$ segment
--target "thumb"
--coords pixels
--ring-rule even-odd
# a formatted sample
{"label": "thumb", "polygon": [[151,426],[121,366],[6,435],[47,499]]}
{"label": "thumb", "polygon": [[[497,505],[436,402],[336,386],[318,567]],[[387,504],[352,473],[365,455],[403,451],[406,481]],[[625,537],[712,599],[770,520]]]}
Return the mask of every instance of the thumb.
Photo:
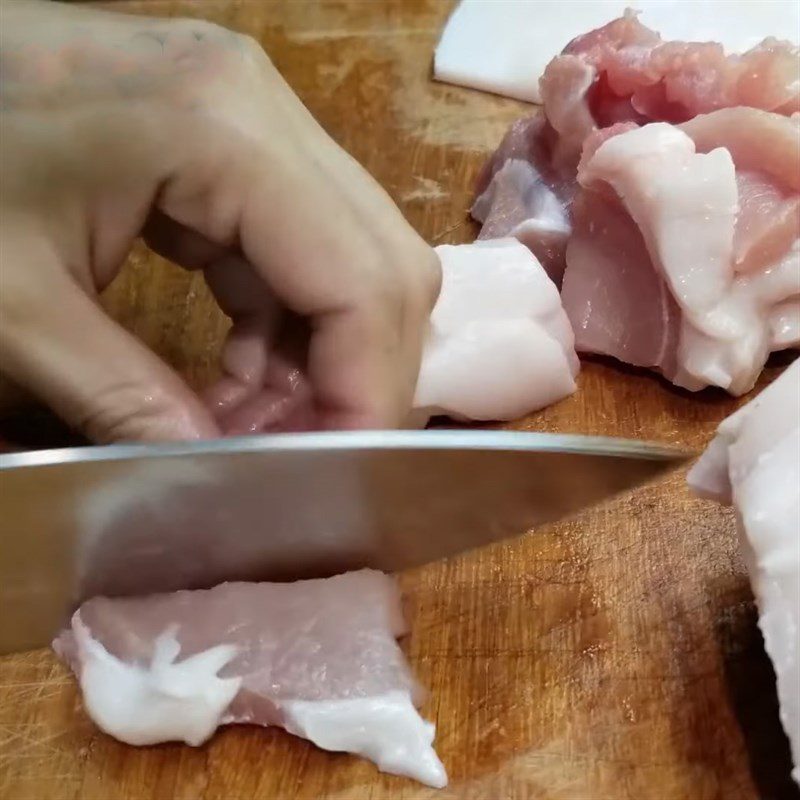
{"label": "thumb", "polygon": [[[95,301],[87,295],[65,270],[42,268],[41,264],[26,273],[40,278],[47,274],[48,280],[32,287],[11,286],[4,280],[0,289],[0,369],[13,380],[43,401],[66,422],[95,442],[181,440],[219,436],[209,411],[179,377],[153,353],[108,317]],[[26,274],[13,269],[24,283]]]}

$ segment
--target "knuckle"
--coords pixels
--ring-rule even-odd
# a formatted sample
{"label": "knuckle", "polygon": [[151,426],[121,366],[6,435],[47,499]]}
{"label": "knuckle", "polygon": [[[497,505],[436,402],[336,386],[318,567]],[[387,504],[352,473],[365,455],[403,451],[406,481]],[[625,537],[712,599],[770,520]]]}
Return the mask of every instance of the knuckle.
{"label": "knuckle", "polygon": [[393,350],[399,341],[404,321],[404,308],[405,300],[403,280],[398,271],[387,266],[384,260],[363,273],[360,278],[358,292],[353,297],[352,309],[355,313],[352,318],[358,331],[358,336],[364,343],[379,344],[383,349]]}
{"label": "knuckle", "polygon": [[165,51],[175,59],[189,63],[196,61],[201,61],[218,53],[224,53],[230,49],[232,41],[236,34],[215,23],[209,21],[184,18],[169,20],[165,32],[166,40]]}
{"label": "knuckle", "polygon": [[93,398],[92,407],[78,417],[79,428],[90,440],[100,443],[127,441],[165,440],[179,438],[191,427],[190,413],[181,399],[173,392],[166,389],[146,389],[136,383],[122,382],[108,387]]}
{"label": "knuckle", "polygon": [[382,314],[396,305],[404,290],[403,276],[395,260],[387,255],[386,251],[381,247],[368,244],[361,250],[360,257],[354,264],[355,268],[351,273],[350,290],[355,290],[360,306],[365,309],[372,309]]}
{"label": "knuckle", "polygon": [[251,35],[237,32],[233,34],[233,41],[237,50],[242,54],[250,57],[258,61],[262,61],[267,56],[260,42]]}
{"label": "knuckle", "polygon": [[256,68],[262,68],[266,55],[258,42],[253,38],[208,21],[180,19],[171,21],[171,30],[169,34],[171,58],[178,69],[174,76],[189,94],[202,96],[206,87],[221,81],[227,84],[236,83]]}
{"label": "knuckle", "polygon": [[417,283],[423,303],[428,313],[433,308],[440,294],[442,283],[442,271],[440,259],[437,254],[431,247],[425,246],[420,253],[416,261]]}
{"label": "knuckle", "polygon": [[376,252],[373,258],[365,260],[368,267],[362,270],[359,280],[359,300],[356,304],[365,312],[364,317],[375,328],[383,331],[383,338],[390,337],[398,345],[409,335],[427,320],[440,292],[442,276],[440,260],[434,250],[419,240],[395,251],[394,255],[387,259],[385,252]]}
{"label": "knuckle", "polygon": [[390,312],[404,303],[407,289],[402,271],[393,264],[390,268],[383,270],[379,277],[372,282],[371,293],[384,312]]}
{"label": "knuckle", "polygon": [[368,297],[373,305],[380,308],[383,315],[398,325],[404,325],[419,318],[427,318],[438,299],[442,282],[442,271],[439,257],[433,249],[424,244],[415,244],[404,251],[404,256],[401,260],[395,257],[381,269],[375,269],[370,272],[371,278],[366,287]]}
{"label": "knuckle", "polygon": [[440,292],[442,276],[441,265],[438,256],[432,248],[420,242],[408,248],[408,255],[403,264],[404,288],[405,292],[404,303],[407,313],[415,317],[427,317],[433,308]]}
{"label": "knuckle", "polygon": [[237,76],[254,71],[258,72],[262,69],[267,58],[265,52],[259,42],[249,35],[232,31],[219,27],[217,32],[210,41],[214,57],[224,71],[232,75]]}

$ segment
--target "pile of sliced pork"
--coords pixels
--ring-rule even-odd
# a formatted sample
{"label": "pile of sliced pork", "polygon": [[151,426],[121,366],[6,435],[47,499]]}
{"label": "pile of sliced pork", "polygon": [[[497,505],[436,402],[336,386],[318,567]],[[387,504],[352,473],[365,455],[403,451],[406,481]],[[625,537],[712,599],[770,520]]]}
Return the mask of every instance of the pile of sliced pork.
{"label": "pile of sliced pork", "polygon": [[[418,423],[438,413],[465,420],[512,420],[574,392],[579,352],[601,354],[657,371],[679,386],[694,390],[713,385],[739,395],[752,388],[770,352],[800,344],[800,68],[797,50],[772,39],[739,56],[726,55],[718,45],[665,42],[631,13],[575,40],[547,66],[541,81],[542,113],[514,124],[484,170],[472,214],[483,223],[479,243],[439,247],[444,285],[430,325],[415,402]],[[288,584],[224,584],[207,592],[181,592],[138,599],[90,599],[54,645],[79,676],[87,709],[102,729],[134,745],[174,739],[198,745],[221,724],[244,722],[281,726],[326,748],[362,754],[384,769],[442,787],[447,775],[432,748],[434,730],[414,709],[421,697],[395,640],[405,631],[394,580],[366,570],[323,581]],[[740,513],[768,647],[776,662],[787,729],[797,745],[797,552],[799,374],[797,365],[758,402],[727,422],[693,477],[696,484],[735,503]],[[311,396],[298,371],[285,368],[249,386],[232,384],[213,403],[225,431],[235,433],[303,427],[304,409]],[[769,506],[776,526],[763,516],[763,495],[785,483],[786,493]]]}
{"label": "pile of sliced pork", "polygon": [[[631,13],[575,40],[547,66],[540,82],[543,112],[513,125],[483,171],[472,213],[482,223],[481,240],[511,235],[532,249],[561,288],[562,301],[573,328],[578,352],[604,355],[656,371],[675,384],[693,391],[714,385],[738,396],[752,389],[771,352],[800,345],[800,52],[789,43],[768,39],[742,55],[728,55],[715,43],[665,42]],[[798,360],[765,392],[727,421],[689,478],[696,491],[735,506],[746,560],[760,612],[760,626],[777,675],[782,721],[792,744],[796,780],[800,783],[800,593],[800,364]]]}
{"label": "pile of sliced pork", "polygon": [[[424,351],[413,420],[420,425],[437,413],[461,420],[510,420],[536,410],[574,392],[578,363],[574,352],[611,356],[634,366],[655,370],[677,385],[694,391],[713,385],[738,396],[751,389],[771,352],[800,345],[800,54],[794,45],[769,38],[742,55],[729,55],[716,43],[666,42],[630,13],[572,41],[545,69],[540,81],[541,111],[514,124],[482,172],[472,214],[482,225],[478,244],[437,247],[443,270],[443,285]],[[224,431],[231,434],[305,428],[313,398],[301,372],[274,363],[261,382],[234,381],[210,401]],[[231,375],[252,373],[229,364]],[[527,258],[511,239],[530,250]],[[563,309],[553,299],[559,287]]]}
{"label": "pile of sliced pork", "polygon": [[579,352],[607,355],[633,365],[656,370],[677,385],[693,390],[716,385],[738,396],[752,388],[770,352],[800,344],[800,57],[792,44],[769,39],[742,55],[727,55],[717,43],[664,42],[631,13],[577,39],[548,65],[541,80],[542,113],[514,124],[483,172],[472,214],[483,223],[480,239],[514,235],[535,253],[562,288],[562,301],[573,327]]}

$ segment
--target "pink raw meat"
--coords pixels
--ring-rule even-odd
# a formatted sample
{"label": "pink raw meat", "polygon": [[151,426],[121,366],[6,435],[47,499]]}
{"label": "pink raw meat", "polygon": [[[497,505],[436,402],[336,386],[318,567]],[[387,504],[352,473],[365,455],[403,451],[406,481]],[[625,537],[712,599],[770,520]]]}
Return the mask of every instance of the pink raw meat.
{"label": "pink raw meat", "polygon": [[721,45],[715,43],[664,42],[658,34],[640,23],[635,12],[629,11],[624,16],[573,40],[547,67],[540,83],[545,115],[559,135],[555,158],[558,163],[575,163],[587,135],[595,128],[626,121],[642,124],[651,121],[683,122],[698,115],[724,108],[748,106],[787,115],[800,110],[800,84],[798,80],[798,49],[790,43],[768,39],[742,55],[726,55]]}
{"label": "pink raw meat", "polygon": [[205,399],[212,410],[223,433],[230,436],[258,433],[299,432],[313,429],[315,418],[311,389],[303,373],[299,368],[289,366],[276,359],[276,363],[270,366],[264,385],[248,384],[230,376],[225,377],[206,392]]}
{"label": "pink raw meat", "polygon": [[625,132],[636,129],[639,126],[631,122],[618,122],[608,127],[595,130],[587,136],[583,143],[580,160],[578,164],[578,173],[580,173],[598,149],[604,142],[613,137]]}
{"label": "pink raw meat", "polygon": [[649,368],[668,374],[675,370],[680,311],[665,284],[654,270],[641,232],[619,201],[600,192],[586,191],[580,195],[574,206],[574,232],[569,242],[567,255],[569,267],[565,275],[562,298],[575,333],[575,346],[578,352],[611,355],[634,366]]}
{"label": "pink raw meat", "polygon": [[558,193],[545,183],[542,177],[528,161],[512,159],[505,163],[495,175],[486,191],[476,198],[472,211],[473,218],[484,222],[478,239],[497,239],[511,236],[525,244],[539,260],[554,281],[560,282],[563,272],[566,244],[571,228],[569,210],[571,199],[566,197],[566,192]]}
{"label": "pink raw meat", "polygon": [[761,171],[738,170],[736,175],[739,205],[734,241],[734,265],[737,272],[754,272],[775,261],[800,237],[800,193],[778,183],[776,179]]}
{"label": "pink raw meat", "polygon": [[481,170],[477,181],[476,190],[479,195],[487,188],[494,176],[508,160],[515,159],[527,161],[533,166],[540,164],[542,169],[547,170],[550,164],[555,133],[547,125],[545,117],[539,113],[518,120],[511,125],[497,148]]}
{"label": "pink raw meat", "polygon": [[[607,137],[607,132],[592,134],[578,177],[582,190],[576,202],[575,231],[568,248],[562,299],[575,331],[578,351],[601,353],[662,372],[669,380],[692,390],[715,384],[737,395],[751,389],[770,351],[800,344],[800,243],[797,219],[800,160],[800,127],[791,119],[748,107],[705,114],[679,129],[661,122]],[[775,152],[785,153],[783,175],[776,176]],[[758,131],[768,131],[769,139],[759,140]],[[605,139],[593,150],[593,138]],[[697,132],[698,145],[690,136]]]}
{"label": "pink raw meat", "polygon": [[518,121],[512,125],[496,152],[485,166],[478,180],[478,194],[471,210],[471,215],[483,225],[478,239],[493,239],[513,236],[529,247],[555,282],[560,283],[564,265],[564,250],[570,230],[569,211],[575,187],[574,175],[552,168],[552,146],[555,134],[541,114]]}
{"label": "pink raw meat", "polygon": [[[52,646],[80,678],[88,711],[103,728],[116,737],[135,744],[179,738],[198,745],[219,724],[245,723],[282,726],[329,749],[352,750],[373,759],[383,769],[443,785],[444,772],[430,747],[432,732],[412,709],[423,697],[395,640],[407,632],[398,587],[392,578],[370,569],[329,578],[280,584],[256,583],[225,583],[210,590],[184,591],[139,598],[94,598],[84,603],[73,617],[71,628],[61,633]],[[127,683],[119,679],[114,705],[103,705],[106,675],[97,666],[109,661],[119,676],[126,666],[137,667],[142,676],[157,672],[156,662],[165,635],[178,643],[172,657],[181,654],[173,669],[226,647],[229,655],[218,662],[210,680],[238,681],[238,691],[199,734],[195,735],[191,703],[202,703],[207,686],[172,712],[187,714],[187,730],[174,733],[181,720],[160,720],[146,707],[134,711],[144,720],[131,720],[131,714],[116,716],[114,706],[125,706]],[[395,750],[381,748],[380,739],[386,735],[386,712],[405,714],[429,739],[426,744],[406,738],[402,725],[387,733]],[[365,727],[358,744],[330,746],[354,712]],[[159,697],[144,694],[138,704],[158,705]],[[429,761],[409,765],[410,757]],[[333,732],[321,729],[326,720]],[[174,703],[182,698],[178,689]]]}
{"label": "pink raw meat", "polygon": [[739,170],[762,170],[792,191],[800,192],[800,150],[797,145],[798,132],[800,128],[800,114],[787,119],[779,114],[761,113],[753,109],[739,108],[731,108],[696,117],[679,126],[692,138],[699,152],[707,153],[718,147],[724,147],[729,150]]}
{"label": "pink raw meat", "polygon": [[[282,724],[281,700],[295,699],[316,700],[367,696],[398,688],[412,692],[417,700],[422,699],[395,640],[407,632],[394,580],[376,571],[366,570],[332,578],[291,583],[226,583],[209,590],[183,591],[140,598],[94,598],[83,603],[76,617],[107,650],[121,660],[147,663],[152,657],[154,640],[168,626],[177,625],[176,635],[183,659],[224,642],[240,647],[239,655],[221,670],[221,677],[243,677],[242,687],[227,712],[230,723],[252,720],[269,726]],[[77,671],[81,669],[73,633],[68,629],[56,641],[56,650]]]}
{"label": "pink raw meat", "polygon": [[739,197],[739,209],[734,243],[736,271],[755,270],[774,260],[800,236],[800,116],[787,119],[781,116],[745,109],[730,108],[695,118],[679,126],[694,140],[698,152],[707,153],[718,147],[725,147],[731,154],[737,168],[737,182]]}
{"label": "pink raw meat", "polygon": [[540,82],[543,114],[515,122],[481,174],[471,215],[484,225],[479,238],[515,236],[533,250],[557,284],[563,276],[565,245],[569,235],[577,165],[589,134],[621,124],[630,127],[656,121],[679,123],[718,109],[748,106],[787,116],[800,109],[800,61],[797,46],[769,38],[743,55],[727,55],[718,43],[664,42],[658,34],[640,23],[635,13],[629,11],[622,17],[573,40],[546,68]]}

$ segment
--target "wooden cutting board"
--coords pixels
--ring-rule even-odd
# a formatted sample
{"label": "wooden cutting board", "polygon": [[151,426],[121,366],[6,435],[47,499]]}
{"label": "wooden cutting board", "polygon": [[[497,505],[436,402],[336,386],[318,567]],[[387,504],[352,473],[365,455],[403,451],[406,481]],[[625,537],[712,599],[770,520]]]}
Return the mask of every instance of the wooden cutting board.
{"label": "wooden cutting board", "polygon": [[[515,542],[404,575],[413,631],[404,645],[416,672],[431,691],[423,713],[438,724],[436,747],[450,774],[450,787],[437,793],[408,780],[380,775],[372,765],[349,756],[323,752],[278,730],[243,728],[224,730],[202,749],[173,745],[136,750],[98,733],[82,712],[73,680],[47,650],[0,659],[0,797],[9,800],[81,800],[388,799],[494,800],[540,798],[550,800],[728,800],[797,797],[789,780],[789,750],[780,728],[770,665],[764,654],[730,512],[691,498],[680,476]],[[470,241],[476,233],[467,216],[476,172],[509,123],[529,110],[521,104],[430,82],[431,53],[452,3],[403,0],[316,2],[264,0],[121,0],[113,6],[122,11],[206,17],[259,38],[292,85],[327,130],[377,177],[431,243]],[[713,391],[690,396],[649,375],[598,362],[585,364],[576,396],[515,424],[514,428],[644,437],[700,448],[737,402]],[[139,250],[106,298],[111,311],[197,385],[209,378],[227,325],[201,281]]]}

